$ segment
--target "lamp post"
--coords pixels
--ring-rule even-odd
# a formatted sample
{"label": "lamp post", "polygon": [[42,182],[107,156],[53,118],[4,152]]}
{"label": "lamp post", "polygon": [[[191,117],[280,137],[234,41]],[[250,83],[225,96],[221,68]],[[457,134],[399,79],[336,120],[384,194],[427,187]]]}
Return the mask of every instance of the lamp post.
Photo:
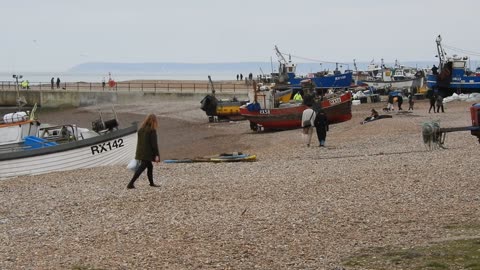
{"label": "lamp post", "polygon": [[18,109],[20,109],[20,103],[19,88],[19,84],[18,80],[23,78],[23,75],[20,75],[14,74],[12,77],[15,79],[16,83],[17,100],[17,102]]}

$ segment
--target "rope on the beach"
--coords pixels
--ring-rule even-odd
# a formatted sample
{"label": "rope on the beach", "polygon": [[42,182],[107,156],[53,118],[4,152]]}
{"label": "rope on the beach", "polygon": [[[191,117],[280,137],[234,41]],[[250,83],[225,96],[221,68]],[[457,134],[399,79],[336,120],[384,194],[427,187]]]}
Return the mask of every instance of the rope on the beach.
{"label": "rope on the beach", "polygon": [[438,121],[434,121],[430,122],[426,122],[422,124],[422,133],[423,141],[428,150],[435,150],[433,149],[443,148],[443,143],[445,138],[445,134],[443,134],[440,130],[440,126]]}

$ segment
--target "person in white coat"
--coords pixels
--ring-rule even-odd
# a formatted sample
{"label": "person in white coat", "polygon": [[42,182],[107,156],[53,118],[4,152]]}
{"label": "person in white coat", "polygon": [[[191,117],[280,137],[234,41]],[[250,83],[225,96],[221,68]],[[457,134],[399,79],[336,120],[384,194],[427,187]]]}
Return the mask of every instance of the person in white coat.
{"label": "person in white coat", "polygon": [[302,122],[301,120],[302,125],[305,143],[306,143],[307,147],[309,147],[311,142],[312,136],[314,129],[314,122],[316,115],[315,111],[310,108],[308,108],[303,111],[302,116]]}

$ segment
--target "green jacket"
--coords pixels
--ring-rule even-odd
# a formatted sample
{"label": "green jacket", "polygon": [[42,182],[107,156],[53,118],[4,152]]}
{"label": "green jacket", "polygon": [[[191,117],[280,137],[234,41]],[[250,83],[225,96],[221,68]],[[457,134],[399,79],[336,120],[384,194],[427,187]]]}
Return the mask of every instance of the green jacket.
{"label": "green jacket", "polygon": [[140,128],[138,131],[138,138],[136,152],[135,159],[140,160],[144,160],[153,161],[155,160],[155,156],[159,156],[159,151],[158,147],[156,130],[148,128]]}

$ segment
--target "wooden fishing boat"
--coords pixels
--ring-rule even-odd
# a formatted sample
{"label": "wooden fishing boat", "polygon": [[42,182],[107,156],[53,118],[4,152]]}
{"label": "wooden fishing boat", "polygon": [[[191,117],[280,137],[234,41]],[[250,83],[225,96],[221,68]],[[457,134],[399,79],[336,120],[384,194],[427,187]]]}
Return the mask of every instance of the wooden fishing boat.
{"label": "wooden fishing boat", "polygon": [[[240,114],[249,120],[251,129],[255,131],[264,130],[279,130],[301,128],[301,120],[303,111],[310,107],[302,103],[291,102],[281,104],[277,107],[273,107],[267,102],[263,102],[268,99],[263,98],[262,102],[253,103],[240,107]],[[350,120],[352,116],[351,108],[352,104],[351,100],[352,96],[350,92],[346,92],[341,94],[314,100],[314,101],[311,107],[315,109],[322,108],[326,113],[329,123],[333,124]]]}
{"label": "wooden fishing boat", "polygon": [[92,129],[80,128],[75,125],[61,125],[57,126],[41,124],[34,118],[33,111],[30,115],[23,113],[17,113],[17,117],[13,117],[9,120],[10,115],[0,123],[0,179],[24,175],[34,175],[52,172],[112,165],[121,165],[126,164],[134,157],[137,140],[137,123],[125,128],[118,128],[118,121],[114,119],[105,121],[101,118],[92,123]]}

